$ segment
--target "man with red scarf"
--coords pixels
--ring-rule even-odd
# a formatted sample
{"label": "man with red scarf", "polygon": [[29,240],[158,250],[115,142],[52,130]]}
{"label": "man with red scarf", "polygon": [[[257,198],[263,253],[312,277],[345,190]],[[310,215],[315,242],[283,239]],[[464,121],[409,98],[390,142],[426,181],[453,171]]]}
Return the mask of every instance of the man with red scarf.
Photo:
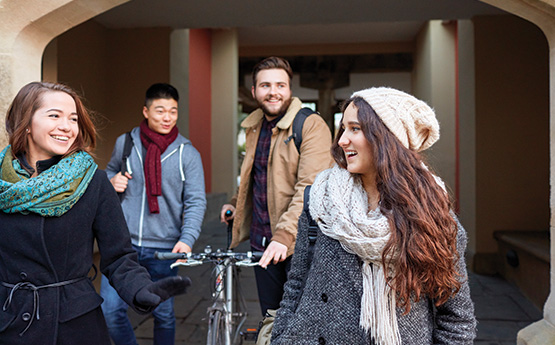
{"label": "man with red scarf", "polygon": [[[147,90],[143,110],[144,121],[139,126],[118,138],[106,170],[112,184],[121,197],[121,203],[130,232],[133,246],[137,252],[140,263],[147,268],[154,281],[177,274],[177,269],[170,269],[168,262],[155,260],[153,256],[155,251],[168,252],[189,252],[199,235],[206,207],[203,170],[200,155],[188,139],[179,134],[176,124],[178,116],[178,91],[169,84],[159,83],[153,85]],[[102,307],[113,342],[117,345],[137,344],[133,329],[127,316],[127,306],[110,285],[108,279],[103,275],[100,294],[104,299]],[[166,345],[175,343],[175,318],[172,298],[160,304],[153,312],[154,320],[154,344]],[[123,159],[126,143],[132,143],[132,149],[127,159]]]}

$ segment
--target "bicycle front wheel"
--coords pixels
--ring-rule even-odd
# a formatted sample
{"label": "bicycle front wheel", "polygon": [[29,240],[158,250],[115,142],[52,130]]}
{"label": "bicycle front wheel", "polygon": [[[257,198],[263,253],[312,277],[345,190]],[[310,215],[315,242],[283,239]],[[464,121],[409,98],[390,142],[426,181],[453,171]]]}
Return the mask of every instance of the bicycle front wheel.
{"label": "bicycle front wheel", "polygon": [[216,310],[211,312],[210,311],[209,320],[208,330],[207,337],[207,345],[225,345],[225,331],[226,333],[225,324],[225,320],[221,310]]}

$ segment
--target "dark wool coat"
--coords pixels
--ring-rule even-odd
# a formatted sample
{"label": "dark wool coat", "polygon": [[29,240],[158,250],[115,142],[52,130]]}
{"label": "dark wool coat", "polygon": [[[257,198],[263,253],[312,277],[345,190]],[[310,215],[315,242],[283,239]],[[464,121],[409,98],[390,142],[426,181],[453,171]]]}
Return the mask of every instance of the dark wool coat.
{"label": "dark wool coat", "polygon": [[[22,282],[32,283],[35,287],[86,277],[76,282],[59,287],[38,288],[36,295],[29,289],[13,289],[0,285],[0,305],[4,306],[0,311],[0,344],[24,344],[59,345],[63,344],[96,345],[110,344],[107,328],[100,307],[102,299],[95,291],[90,279],[86,278],[93,265],[93,245],[96,238],[101,255],[100,269],[106,275],[125,301],[133,307],[133,300],[137,291],[151,281],[147,271],[136,262],[136,254],[131,245],[127,228],[117,195],[103,171],[97,170],[86,191],[73,208],[60,217],[43,217],[35,213],[23,214],[19,213],[11,214],[0,212],[0,283],[16,284]],[[27,331],[20,335],[29,324]]]}
{"label": "dark wool coat", "polygon": [[[307,269],[308,223],[305,213],[300,216],[297,242],[283,298],[275,320],[271,345],[307,344],[322,345],[326,344],[365,345],[373,344],[368,336],[359,325],[362,292],[363,288],[361,268],[363,263],[356,255],[346,252],[339,242],[325,235],[319,229],[311,268]],[[424,296],[417,303],[412,303],[410,313],[403,316],[399,308],[397,312],[399,329],[403,344],[419,345],[434,344],[454,345],[473,344],[476,324],[473,304],[470,298],[469,287],[466,280],[459,292],[442,305],[436,308],[430,299]],[[466,233],[459,223],[458,246],[459,253],[464,253],[466,246]],[[463,256],[457,266],[462,278],[466,279],[466,268]],[[301,282],[306,273],[308,275],[303,293],[301,290]],[[296,298],[302,294],[298,303]]]}

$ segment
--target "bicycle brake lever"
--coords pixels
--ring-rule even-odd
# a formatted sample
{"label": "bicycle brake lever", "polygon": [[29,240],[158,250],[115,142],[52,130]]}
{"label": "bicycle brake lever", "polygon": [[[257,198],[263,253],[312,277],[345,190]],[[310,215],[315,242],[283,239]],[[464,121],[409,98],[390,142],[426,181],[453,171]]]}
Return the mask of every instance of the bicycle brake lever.
{"label": "bicycle brake lever", "polygon": [[249,260],[250,261],[239,261],[235,263],[236,266],[247,267],[253,267],[259,265],[259,262],[253,262]]}
{"label": "bicycle brake lever", "polygon": [[194,260],[189,259],[187,262],[175,262],[170,265],[170,268],[172,268],[180,266],[185,266],[190,267],[202,265],[203,263],[202,261]]}

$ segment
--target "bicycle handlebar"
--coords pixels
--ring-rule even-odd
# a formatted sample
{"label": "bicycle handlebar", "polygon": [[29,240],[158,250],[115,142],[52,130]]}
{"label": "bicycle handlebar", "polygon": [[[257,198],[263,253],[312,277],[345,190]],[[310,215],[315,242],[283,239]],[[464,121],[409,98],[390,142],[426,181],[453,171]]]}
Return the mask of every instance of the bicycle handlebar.
{"label": "bicycle handlebar", "polygon": [[212,251],[201,253],[179,253],[159,252],[155,252],[154,257],[160,260],[175,260],[184,259],[188,261],[184,263],[180,263],[181,265],[190,266],[196,266],[208,261],[216,261],[228,259],[232,259],[237,265],[242,266],[254,265],[262,257],[263,253],[258,251],[238,252],[217,250],[213,252]]}
{"label": "bicycle handlebar", "polygon": [[157,252],[157,251],[154,253],[154,257],[159,260],[172,260],[183,259],[187,259],[188,254],[186,253],[181,253],[161,252]]}

